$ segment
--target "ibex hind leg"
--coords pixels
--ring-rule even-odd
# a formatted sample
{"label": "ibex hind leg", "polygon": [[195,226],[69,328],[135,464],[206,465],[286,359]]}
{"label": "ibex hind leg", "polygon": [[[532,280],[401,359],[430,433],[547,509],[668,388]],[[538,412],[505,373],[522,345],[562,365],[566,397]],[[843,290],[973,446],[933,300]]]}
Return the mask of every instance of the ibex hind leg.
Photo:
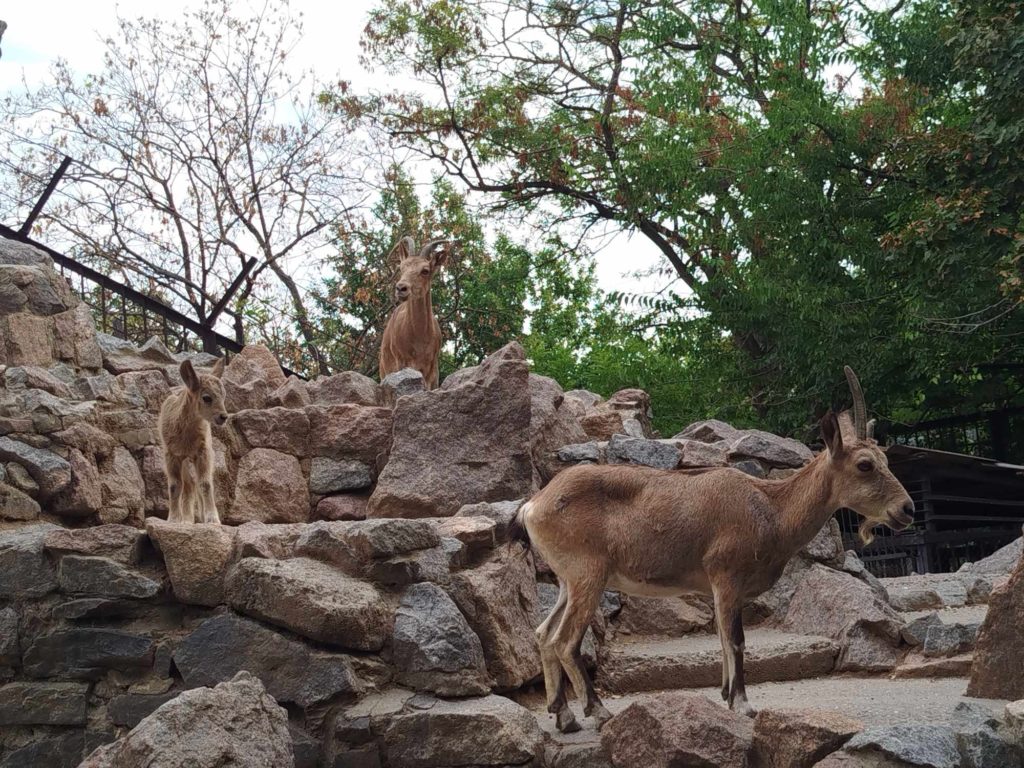
{"label": "ibex hind leg", "polygon": [[559,595],[550,613],[537,629],[536,634],[542,662],[547,700],[547,711],[556,715],[556,726],[560,732],[567,733],[578,731],[580,727],[567,703],[566,690],[567,678],[550,641],[551,627],[559,625],[567,600],[567,591],[564,585],[560,583]]}
{"label": "ibex hind leg", "polygon": [[557,652],[559,661],[569,677],[578,698],[584,699],[584,714],[595,718],[599,729],[611,716],[598,696],[584,664],[580,651],[584,634],[597,607],[604,585],[604,581],[592,580],[577,584],[568,584],[568,603],[561,621],[551,640]]}

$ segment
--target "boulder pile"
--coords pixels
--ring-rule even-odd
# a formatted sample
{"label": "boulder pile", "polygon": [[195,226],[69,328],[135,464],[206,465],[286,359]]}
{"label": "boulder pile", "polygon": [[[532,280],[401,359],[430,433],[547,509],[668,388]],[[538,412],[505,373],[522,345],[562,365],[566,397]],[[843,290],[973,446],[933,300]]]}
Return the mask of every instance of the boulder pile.
{"label": "boulder pile", "polygon": [[[567,743],[552,739],[534,702],[542,671],[533,631],[555,602],[558,590],[547,566],[517,545],[505,545],[507,526],[521,503],[559,472],[580,463],[637,464],[665,469],[732,466],[757,477],[784,478],[813,457],[798,441],[713,421],[698,422],[667,440],[653,432],[647,393],[626,389],[606,399],[531,373],[522,348],[513,342],[427,393],[419,373],[405,369],[379,383],[352,371],[308,381],[286,377],[267,348],[250,346],[230,360],[223,378],[231,419],[215,431],[217,501],[224,525],[169,524],[156,417],[186,355],[172,352],[156,337],[140,347],[96,332],[89,313],[43,253],[0,239],[0,768],[20,766],[345,766],[812,765],[823,759],[847,766],[876,753],[901,766],[893,737],[831,712],[767,710],[751,722],[692,692],[646,693],[719,684],[721,663],[709,602],[690,598],[644,599],[607,592],[584,640],[583,655],[605,690],[649,697],[623,708],[598,737]],[[748,681],[793,680],[840,671],[903,676],[965,674],[977,639],[974,687],[983,695],[1024,697],[1008,668],[1022,656],[998,616],[1018,616],[1023,585],[1008,556],[951,576],[879,581],[844,547],[834,520],[791,562],[775,588],[748,604]],[[1014,748],[1024,732],[1019,706],[997,722],[975,718],[945,739],[959,755]],[[990,617],[949,618],[949,609],[985,603],[992,594]],[[199,370],[212,366],[213,356],[188,355]]]}

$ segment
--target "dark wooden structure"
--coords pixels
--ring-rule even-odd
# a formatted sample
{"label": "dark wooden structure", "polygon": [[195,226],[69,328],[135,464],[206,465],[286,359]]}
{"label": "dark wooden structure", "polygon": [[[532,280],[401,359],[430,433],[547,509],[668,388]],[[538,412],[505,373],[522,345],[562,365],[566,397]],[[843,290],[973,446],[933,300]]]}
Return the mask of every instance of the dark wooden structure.
{"label": "dark wooden structure", "polygon": [[885,529],[876,529],[876,541],[862,549],[856,534],[857,516],[846,509],[838,514],[847,548],[857,549],[869,570],[877,576],[894,576],[919,573],[956,571],[963,563],[979,560],[1020,536],[1024,515],[1024,466],[988,458],[896,443],[887,448],[890,467],[911,494],[916,506],[916,521],[910,530],[897,534]]}

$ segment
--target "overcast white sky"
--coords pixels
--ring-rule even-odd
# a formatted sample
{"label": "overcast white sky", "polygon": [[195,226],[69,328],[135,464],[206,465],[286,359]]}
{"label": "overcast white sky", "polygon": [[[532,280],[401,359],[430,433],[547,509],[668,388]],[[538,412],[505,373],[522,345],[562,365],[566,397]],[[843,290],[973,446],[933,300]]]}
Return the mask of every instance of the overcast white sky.
{"label": "overcast white sky", "polygon": [[[45,77],[53,60],[65,58],[74,69],[84,74],[99,70],[102,61],[103,37],[115,31],[117,12],[126,17],[147,16],[175,17],[192,4],[181,0],[20,0],[0,4],[0,18],[9,23],[0,45],[3,53],[0,59],[0,95],[20,85],[23,77],[31,84]],[[303,18],[305,35],[291,57],[296,66],[313,69],[322,80],[329,81],[339,76],[352,82],[357,90],[387,87],[387,75],[365,71],[359,63],[359,39],[366,22],[367,13],[377,0],[341,0],[333,3],[322,0],[291,0],[291,8]],[[654,286],[651,280],[638,281],[624,276],[659,262],[658,252],[643,238],[617,235],[598,256],[598,280],[605,290],[649,290]],[[235,10],[245,3],[232,2]]]}

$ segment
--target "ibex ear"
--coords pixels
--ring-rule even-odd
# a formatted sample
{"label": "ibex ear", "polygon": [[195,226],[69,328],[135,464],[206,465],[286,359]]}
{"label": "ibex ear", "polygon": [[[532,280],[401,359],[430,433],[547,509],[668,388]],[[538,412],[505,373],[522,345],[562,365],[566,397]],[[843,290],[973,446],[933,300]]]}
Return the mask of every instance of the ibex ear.
{"label": "ibex ear", "polygon": [[201,387],[200,382],[196,373],[190,361],[186,359],[180,364],[180,374],[188,390],[194,393],[200,392]]}
{"label": "ibex ear", "polygon": [[830,409],[821,420],[820,424],[820,428],[823,440],[830,453],[833,457],[837,456],[843,452],[843,441],[842,434],[837,417],[834,412]]}
{"label": "ibex ear", "polygon": [[396,260],[400,263],[413,255],[414,245],[411,238],[407,236],[401,238],[389,254],[386,261],[390,262]]}
{"label": "ibex ear", "polygon": [[216,378],[221,378],[225,368],[225,361],[223,357],[217,360],[211,371],[211,375]]}

